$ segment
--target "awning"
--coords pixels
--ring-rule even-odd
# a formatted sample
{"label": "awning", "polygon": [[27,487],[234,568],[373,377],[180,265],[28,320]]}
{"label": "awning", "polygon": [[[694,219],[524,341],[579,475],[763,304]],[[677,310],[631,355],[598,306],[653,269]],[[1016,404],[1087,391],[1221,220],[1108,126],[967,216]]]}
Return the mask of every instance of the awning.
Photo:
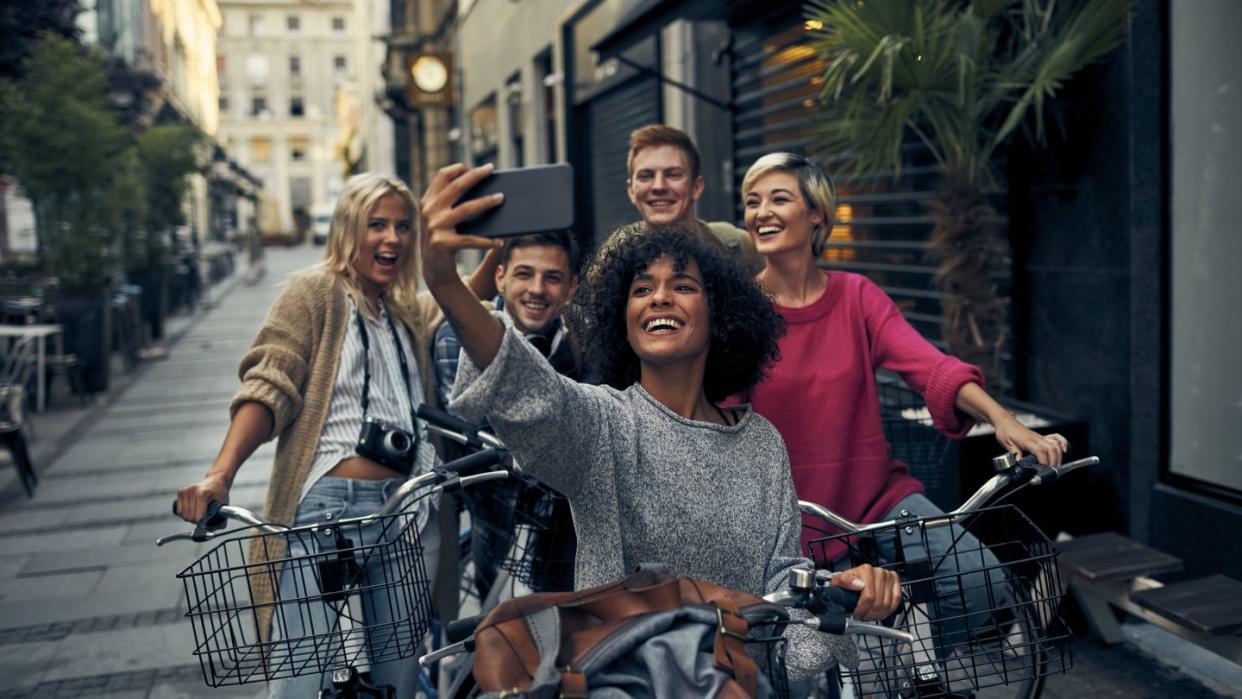
{"label": "awning", "polygon": [[600,62],[616,57],[639,41],[651,35],[676,20],[725,20],[728,16],[731,2],[724,0],[645,0],[620,19],[614,28],[591,46],[591,50],[598,53]]}

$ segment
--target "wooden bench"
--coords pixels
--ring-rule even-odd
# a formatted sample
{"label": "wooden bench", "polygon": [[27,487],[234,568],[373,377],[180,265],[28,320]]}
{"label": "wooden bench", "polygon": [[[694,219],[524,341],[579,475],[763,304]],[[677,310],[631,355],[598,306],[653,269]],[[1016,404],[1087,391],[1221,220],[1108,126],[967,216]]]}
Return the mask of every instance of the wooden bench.
{"label": "wooden bench", "polygon": [[1182,560],[1112,532],[1083,536],[1059,543],[1062,577],[1082,608],[1092,632],[1107,644],[1115,644],[1126,640],[1114,609],[1139,617],[1236,663],[1242,664],[1242,582],[1220,575],[1166,585],[1153,577],[1178,572],[1183,568]]}

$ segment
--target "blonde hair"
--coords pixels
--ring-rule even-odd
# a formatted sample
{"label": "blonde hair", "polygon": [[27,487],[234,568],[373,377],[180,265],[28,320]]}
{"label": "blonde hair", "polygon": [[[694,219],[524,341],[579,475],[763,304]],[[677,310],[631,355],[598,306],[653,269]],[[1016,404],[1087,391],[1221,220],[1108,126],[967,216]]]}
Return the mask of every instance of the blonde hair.
{"label": "blonde hair", "polygon": [[392,286],[384,292],[387,308],[408,324],[412,323],[411,309],[414,303],[418,285],[420,265],[420,235],[418,206],[410,189],[399,179],[374,173],[362,173],[353,176],[348,180],[338,200],[330,225],[324,258],[311,270],[327,270],[335,274],[342,280],[358,308],[369,314],[370,310],[357,279],[354,263],[357,258],[360,238],[368,228],[369,217],[382,198],[394,194],[399,196],[409,205],[412,227],[412,238],[410,242],[409,253]]}
{"label": "blonde hair", "polygon": [[822,169],[805,158],[791,153],[778,152],[762,156],[748,170],[743,180],[742,186],[743,198],[759,178],[774,171],[788,172],[797,178],[803,199],[814,209],[819,210],[824,218],[812,234],[812,252],[817,258],[825,249],[835,216],[836,196],[835,184],[830,176]]}

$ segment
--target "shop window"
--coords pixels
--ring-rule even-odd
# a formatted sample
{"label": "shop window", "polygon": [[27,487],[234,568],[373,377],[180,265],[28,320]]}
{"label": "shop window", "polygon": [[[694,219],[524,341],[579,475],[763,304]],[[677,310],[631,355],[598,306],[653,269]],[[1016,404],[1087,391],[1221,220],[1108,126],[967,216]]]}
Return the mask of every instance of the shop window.
{"label": "shop window", "polygon": [[1207,486],[1213,492],[1238,498],[1242,491],[1242,374],[1238,369],[1238,348],[1242,341],[1242,324],[1236,323],[1237,303],[1242,296],[1242,277],[1236,273],[1237,260],[1242,259],[1242,237],[1238,237],[1236,222],[1242,218],[1242,141],[1233,125],[1242,124],[1242,91],[1227,88],[1236,84],[1236,68],[1242,61],[1242,44],[1237,43],[1236,28],[1242,25],[1242,4],[1227,0],[1204,0],[1195,11],[1170,12],[1168,93],[1170,173],[1167,339],[1168,343],[1168,474]]}

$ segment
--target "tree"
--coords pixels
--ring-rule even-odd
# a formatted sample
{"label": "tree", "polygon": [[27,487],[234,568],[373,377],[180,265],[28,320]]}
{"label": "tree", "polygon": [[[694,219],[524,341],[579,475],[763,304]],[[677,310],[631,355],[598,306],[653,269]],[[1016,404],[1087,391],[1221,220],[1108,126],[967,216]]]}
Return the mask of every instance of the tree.
{"label": "tree", "polygon": [[845,172],[891,171],[899,177],[903,164],[903,145],[914,139],[928,149],[943,177],[941,190],[927,205],[934,223],[929,247],[938,264],[934,282],[943,294],[943,336],[952,352],[983,367],[992,382],[1000,378],[1000,357],[1007,329],[1004,306],[998,298],[991,276],[1010,259],[1000,217],[988,197],[995,184],[994,158],[1020,131],[1042,144],[1046,111],[1060,88],[1077,72],[1112,51],[1122,41],[1132,0],[1084,0],[1059,6],[1054,0],[977,0],[973,2],[937,0],[808,0],[805,15],[812,32],[811,45],[824,62],[820,98],[826,109],[817,129],[818,148],[835,155],[849,154]]}
{"label": "tree", "polygon": [[18,81],[0,80],[0,144],[7,170],[16,176],[33,204],[39,236],[40,253],[48,271],[56,274],[68,289],[97,289],[104,281],[114,256],[117,231],[121,229],[126,203],[118,197],[129,191],[126,176],[127,150],[132,149],[132,137],[119,123],[108,105],[103,58],[55,34],[42,34],[24,65],[24,76]]}
{"label": "tree", "polygon": [[206,136],[196,127],[189,124],[158,124],[139,134],[137,138],[137,150],[146,198],[146,209],[143,224],[135,229],[127,250],[127,269],[157,268],[168,263],[167,256],[171,249],[173,231],[185,222],[184,202],[189,176],[201,168],[200,155]]}
{"label": "tree", "polygon": [[5,0],[0,6],[0,54],[0,79],[16,79],[22,76],[24,62],[30,55],[40,35],[48,31],[74,42],[79,41],[81,30],[76,23],[77,16],[82,10],[80,0]]}

